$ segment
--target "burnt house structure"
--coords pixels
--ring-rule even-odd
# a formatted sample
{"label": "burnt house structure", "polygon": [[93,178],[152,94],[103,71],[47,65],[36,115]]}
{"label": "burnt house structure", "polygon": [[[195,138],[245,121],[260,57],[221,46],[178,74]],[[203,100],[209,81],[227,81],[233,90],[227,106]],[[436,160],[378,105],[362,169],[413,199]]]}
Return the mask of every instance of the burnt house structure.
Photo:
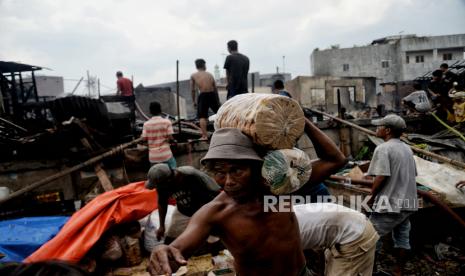
{"label": "burnt house structure", "polygon": [[[42,70],[42,67],[20,63],[0,61],[0,116],[24,125],[29,119],[45,119],[46,115],[44,108],[45,104],[38,94],[35,79],[35,71]],[[23,74],[28,74],[27,79]]]}

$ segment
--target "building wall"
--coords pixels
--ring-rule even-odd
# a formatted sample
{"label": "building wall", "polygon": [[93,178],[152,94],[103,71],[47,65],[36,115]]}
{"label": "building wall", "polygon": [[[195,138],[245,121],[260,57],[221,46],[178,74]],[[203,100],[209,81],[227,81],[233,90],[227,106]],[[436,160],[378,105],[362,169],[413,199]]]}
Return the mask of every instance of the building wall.
{"label": "building wall", "polygon": [[325,84],[327,80],[333,80],[340,79],[339,77],[323,76],[316,77],[304,76],[299,76],[290,81],[286,82],[285,87],[286,89],[292,96],[295,99],[304,107],[321,106],[325,105]]}
{"label": "building wall", "polygon": [[[181,113],[181,117],[184,118],[192,119],[196,117],[196,110],[193,105],[190,87],[190,80],[180,80],[179,83],[180,107]],[[170,114],[175,116],[177,114],[176,99],[176,82],[171,82],[167,83],[160,84],[147,86],[146,88],[163,88],[168,89],[173,93],[174,97],[174,101],[171,101],[167,104],[171,105],[168,107],[171,112]]]}
{"label": "building wall", "polygon": [[[312,64],[312,71],[315,76],[328,76],[349,77],[353,76],[370,77],[374,77],[384,79],[391,79],[388,81],[395,81],[396,73],[393,69],[397,63],[396,50],[397,46],[389,44],[386,45],[379,45],[339,49],[333,49],[314,51],[311,58]],[[389,61],[389,68],[382,68],[381,63],[383,61]],[[344,72],[344,64],[348,64],[348,69]]]}
{"label": "building wall", "polygon": [[[176,94],[170,90],[170,88],[166,87],[148,88],[138,87],[135,89],[137,102],[143,111],[147,116],[151,116],[149,108],[151,102],[156,101],[160,102],[163,112],[167,113],[173,116],[177,116]],[[186,101],[184,97],[180,97],[180,116],[185,119],[187,115],[186,110]]]}
{"label": "building wall", "polygon": [[[414,79],[438,68],[441,63],[452,64],[458,60],[464,60],[465,40],[465,34],[459,34],[457,35],[451,35],[427,37],[409,37],[390,40],[384,44],[378,44],[358,47],[338,49],[316,50],[313,51],[310,58],[312,71],[315,76],[360,77],[375,77],[377,81],[376,85],[378,94],[381,92],[380,83],[392,82],[410,80]],[[452,53],[452,60],[443,60],[443,53]],[[423,56],[423,61],[417,63],[414,56]],[[388,63],[388,66],[383,66],[383,61]],[[348,68],[344,68],[344,64],[348,64]],[[409,56],[409,63],[407,63],[407,56]]]}
{"label": "building wall", "polygon": [[[35,76],[38,95],[40,97],[55,97],[64,93],[64,84],[63,77],[55,76]],[[25,78],[22,80],[26,83],[32,83],[32,79],[30,78]]]}
{"label": "building wall", "polygon": [[[402,72],[402,76],[401,81],[412,80],[427,73],[428,72],[437,69],[443,63],[447,63],[450,65],[460,60],[464,60],[465,44],[465,34],[459,34],[457,35],[451,35],[427,37],[408,38],[400,40],[400,55],[402,59],[402,66],[400,69]],[[425,59],[423,63],[416,63],[415,58],[417,54],[425,54]],[[452,60],[444,60],[442,56],[446,53],[452,54]],[[407,56],[409,56],[409,63],[406,62]]]}

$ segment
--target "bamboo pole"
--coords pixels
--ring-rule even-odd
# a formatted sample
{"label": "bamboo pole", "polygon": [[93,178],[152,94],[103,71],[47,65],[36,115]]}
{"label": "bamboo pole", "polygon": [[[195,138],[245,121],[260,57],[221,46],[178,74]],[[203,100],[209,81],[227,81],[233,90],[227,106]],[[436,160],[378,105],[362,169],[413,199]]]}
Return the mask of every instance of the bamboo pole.
{"label": "bamboo pole", "polygon": [[[465,169],[465,163],[437,154],[412,146],[409,141],[405,138],[401,137],[401,140],[410,146],[410,147],[414,152],[422,154],[430,157],[439,161],[453,165],[463,169]],[[371,135],[376,136],[375,132],[365,128],[353,123],[347,121],[326,113],[324,112],[312,109],[308,109],[311,111],[328,117],[334,120],[352,127]]]}
{"label": "bamboo pole", "polygon": [[26,187],[14,192],[5,199],[0,200],[0,205],[4,203],[21,195],[46,184],[52,181],[93,164],[96,163],[105,158],[116,154],[120,152],[124,149],[128,147],[138,143],[142,141],[142,137],[124,144],[122,144],[114,148],[109,151],[98,156],[92,158],[84,162],[72,167],[65,170],[59,173],[52,175],[41,180],[31,184]]}
{"label": "bamboo pole", "polygon": [[[426,191],[421,190],[417,189],[417,194],[422,197],[427,199],[437,207],[442,210],[463,227],[465,228],[465,221],[451,208],[444,202],[441,199]],[[347,177],[336,175],[331,175],[329,179],[339,181],[349,182],[353,184],[357,184],[368,187],[372,188],[373,181],[365,179],[354,179]]]}

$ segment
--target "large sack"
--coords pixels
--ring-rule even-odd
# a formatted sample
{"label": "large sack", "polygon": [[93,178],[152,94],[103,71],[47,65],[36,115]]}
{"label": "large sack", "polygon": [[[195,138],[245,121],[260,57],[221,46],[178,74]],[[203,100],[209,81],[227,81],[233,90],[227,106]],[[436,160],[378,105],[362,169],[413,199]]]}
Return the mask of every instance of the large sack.
{"label": "large sack", "polygon": [[215,129],[230,127],[239,128],[246,134],[252,138],[254,143],[261,145],[269,149],[279,149],[292,148],[295,144],[297,139],[303,134],[305,121],[303,112],[297,101],[287,97],[271,94],[260,94],[248,93],[238,95],[230,99],[222,105],[217,113],[217,117],[215,121]]}
{"label": "large sack", "polygon": [[266,182],[270,187],[272,193],[279,195],[292,193],[300,188],[309,180],[312,170],[311,161],[307,154],[299,149],[296,148],[292,149],[286,149],[270,151],[264,158],[264,162],[262,168],[262,175]]}

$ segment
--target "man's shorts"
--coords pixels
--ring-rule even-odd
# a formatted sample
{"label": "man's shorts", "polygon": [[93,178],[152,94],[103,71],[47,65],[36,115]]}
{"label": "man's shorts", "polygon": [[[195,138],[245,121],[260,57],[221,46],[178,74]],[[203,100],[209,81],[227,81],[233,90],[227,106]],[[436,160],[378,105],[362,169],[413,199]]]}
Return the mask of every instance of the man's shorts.
{"label": "man's shorts", "polygon": [[[382,237],[392,232],[392,237],[394,244],[394,248],[401,248],[410,250],[409,235],[411,227],[409,216],[413,214],[413,211],[402,211],[398,213],[372,213],[369,218],[377,232]],[[381,246],[381,241],[378,241],[377,250],[379,250]]]}
{"label": "man's shorts", "polygon": [[198,118],[208,118],[208,113],[210,107],[216,114],[220,106],[219,101],[218,94],[215,92],[202,92],[198,94],[197,107],[197,114]]}

